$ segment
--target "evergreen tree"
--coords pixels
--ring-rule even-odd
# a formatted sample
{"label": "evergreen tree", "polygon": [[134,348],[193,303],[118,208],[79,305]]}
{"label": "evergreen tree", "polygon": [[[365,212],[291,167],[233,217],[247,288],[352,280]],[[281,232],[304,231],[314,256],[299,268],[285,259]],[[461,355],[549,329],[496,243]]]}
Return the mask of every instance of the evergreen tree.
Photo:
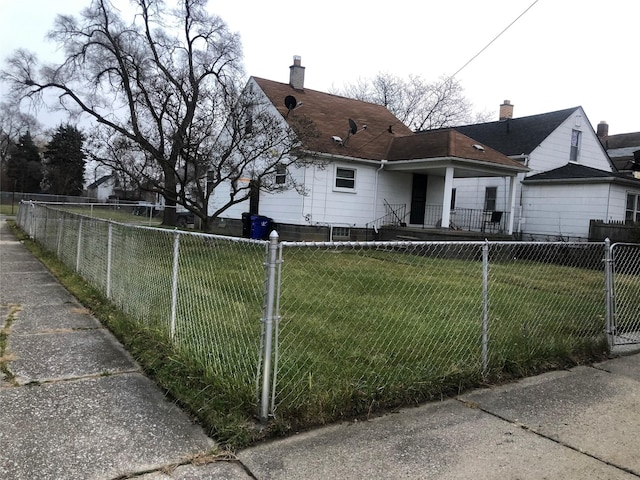
{"label": "evergreen tree", "polygon": [[78,196],[82,194],[84,184],[85,162],[85,155],[83,148],[84,136],[76,127],[69,125],[60,125],[47,145],[44,154],[45,163],[44,168],[44,184],[46,192],[52,194]]}
{"label": "evergreen tree", "polygon": [[18,142],[13,145],[10,150],[10,154],[6,164],[7,175],[14,185],[14,190],[18,192],[29,193],[36,193],[41,192],[41,183],[43,176],[41,158],[37,147],[28,131],[26,134],[19,137]]}

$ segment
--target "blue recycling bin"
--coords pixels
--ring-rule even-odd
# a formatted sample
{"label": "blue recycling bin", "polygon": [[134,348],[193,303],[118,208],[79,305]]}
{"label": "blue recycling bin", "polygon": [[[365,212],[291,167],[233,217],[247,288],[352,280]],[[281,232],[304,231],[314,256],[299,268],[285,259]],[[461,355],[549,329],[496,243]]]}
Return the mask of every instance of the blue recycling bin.
{"label": "blue recycling bin", "polygon": [[271,218],[259,215],[251,215],[250,220],[250,239],[256,239],[267,240],[272,229],[273,222]]}

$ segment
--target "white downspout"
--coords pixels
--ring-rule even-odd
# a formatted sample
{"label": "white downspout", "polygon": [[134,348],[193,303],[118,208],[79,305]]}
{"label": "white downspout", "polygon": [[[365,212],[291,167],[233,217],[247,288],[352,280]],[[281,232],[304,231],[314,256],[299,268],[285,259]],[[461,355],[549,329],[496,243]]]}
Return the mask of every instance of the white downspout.
{"label": "white downspout", "polygon": [[[518,216],[518,224],[517,229],[518,233],[522,234],[522,229],[523,215],[524,207],[522,203],[523,191],[522,193],[522,186],[520,189],[519,203]],[[524,166],[528,168],[530,158],[527,154],[524,158]],[[522,176],[522,180],[526,179],[527,174],[525,172]],[[514,180],[519,181],[520,174],[518,174]]]}
{"label": "white downspout", "polygon": [[510,212],[508,226],[508,232],[507,230],[508,235],[512,235],[513,233],[515,211],[516,193],[516,187],[517,175],[510,177],[509,176],[510,201]]}
{"label": "white downspout", "polygon": [[372,216],[373,221],[375,221],[377,217],[376,213],[377,209],[377,202],[378,184],[378,180],[379,174],[384,168],[384,167],[388,161],[389,160],[383,159],[381,160],[380,161],[380,166],[376,173],[374,185],[374,196]]}

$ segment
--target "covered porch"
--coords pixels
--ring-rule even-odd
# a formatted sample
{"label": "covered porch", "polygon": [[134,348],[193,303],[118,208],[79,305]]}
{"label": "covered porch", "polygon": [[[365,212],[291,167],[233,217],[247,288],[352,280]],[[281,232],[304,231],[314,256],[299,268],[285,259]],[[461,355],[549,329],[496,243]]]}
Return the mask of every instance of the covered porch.
{"label": "covered porch", "polygon": [[[412,181],[410,192],[402,192],[395,198],[381,198],[382,210],[377,211],[383,214],[369,224],[374,230],[387,226],[419,228],[436,228],[468,232],[512,234],[514,229],[514,214],[516,206],[516,184],[518,174],[529,170],[526,166],[452,129],[447,129],[421,133],[397,139],[388,161],[382,161],[379,174],[398,172],[411,175]],[[456,208],[454,178],[500,177],[505,181],[509,193],[507,204],[499,209],[487,202],[480,202],[475,208]]]}

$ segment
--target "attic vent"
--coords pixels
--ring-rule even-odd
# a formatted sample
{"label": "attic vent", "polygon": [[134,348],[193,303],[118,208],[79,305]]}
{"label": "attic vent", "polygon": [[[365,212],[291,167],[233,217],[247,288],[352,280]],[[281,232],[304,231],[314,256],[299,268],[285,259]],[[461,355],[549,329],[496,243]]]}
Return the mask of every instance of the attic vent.
{"label": "attic vent", "polygon": [[480,151],[484,151],[485,150],[483,146],[478,144],[473,144],[473,148]]}

